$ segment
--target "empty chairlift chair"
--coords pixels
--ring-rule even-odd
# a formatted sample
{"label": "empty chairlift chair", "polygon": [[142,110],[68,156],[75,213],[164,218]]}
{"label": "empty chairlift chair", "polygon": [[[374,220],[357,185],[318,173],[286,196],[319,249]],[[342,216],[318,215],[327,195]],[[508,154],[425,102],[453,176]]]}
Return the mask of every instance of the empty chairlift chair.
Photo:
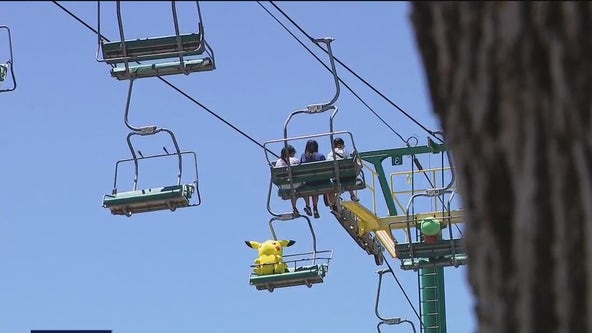
{"label": "empty chairlift chair", "polygon": [[[120,215],[131,216],[138,213],[166,210],[174,211],[178,208],[190,207],[199,205],[201,202],[198,185],[197,166],[197,158],[195,153],[190,151],[181,152],[174,136],[172,132],[166,129],[156,129],[155,133],[162,131],[169,133],[174,143],[176,152],[170,154],[165,149],[165,154],[159,154],[148,156],[138,156],[135,151],[130,139],[134,135],[147,135],[133,132],[128,135],[127,139],[129,147],[132,153],[132,158],[120,160],[116,162],[115,176],[113,189],[111,194],[104,195],[103,200],[103,207],[108,208],[113,215]],[[175,156],[178,160],[178,170],[177,181],[175,184],[158,187],[138,189],[139,169],[139,162],[147,159],[162,158],[169,158]],[[118,173],[119,165],[126,162],[134,162],[134,172],[135,172],[132,189],[128,191],[120,191],[118,188]],[[182,183],[183,175],[183,156],[188,155],[191,157],[194,168],[194,174],[195,178],[190,182]]]}
{"label": "empty chairlift chair", "polygon": [[98,4],[99,22],[99,50],[97,54],[97,61],[106,63],[112,66],[111,75],[117,79],[122,80],[180,74],[188,74],[193,72],[210,71],[215,69],[214,55],[212,50],[205,40],[204,30],[199,2],[195,1],[199,21],[197,25],[197,32],[186,34],[180,34],[175,1],[171,1],[172,12],[174,21],[175,35],[126,40],[122,22],[120,1],[116,2],[120,37],[119,41],[108,42],[101,38],[100,29],[100,0]]}
{"label": "empty chairlift chair", "polygon": [[377,273],[379,278],[378,281],[378,285],[375,306],[375,314],[380,321],[377,325],[377,329],[378,333],[381,333],[381,325],[396,325],[404,323],[408,323],[411,326],[413,333],[417,332],[416,331],[415,326],[412,321],[407,320],[400,317],[386,317],[382,316],[379,312],[379,303],[381,292],[382,281],[384,273],[391,273],[392,275],[392,270],[388,269],[378,270]]}

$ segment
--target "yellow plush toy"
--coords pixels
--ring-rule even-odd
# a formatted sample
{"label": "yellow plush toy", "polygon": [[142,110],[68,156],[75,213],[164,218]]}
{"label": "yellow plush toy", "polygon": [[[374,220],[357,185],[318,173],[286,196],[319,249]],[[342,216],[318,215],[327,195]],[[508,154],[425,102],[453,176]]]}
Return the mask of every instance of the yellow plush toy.
{"label": "yellow plush toy", "polygon": [[283,260],[283,248],[293,245],[296,242],[292,240],[268,240],[260,244],[258,241],[244,241],[250,247],[258,250],[259,256],[255,261],[256,265],[254,269],[255,274],[260,276],[265,275],[278,274],[288,272],[287,264]]}

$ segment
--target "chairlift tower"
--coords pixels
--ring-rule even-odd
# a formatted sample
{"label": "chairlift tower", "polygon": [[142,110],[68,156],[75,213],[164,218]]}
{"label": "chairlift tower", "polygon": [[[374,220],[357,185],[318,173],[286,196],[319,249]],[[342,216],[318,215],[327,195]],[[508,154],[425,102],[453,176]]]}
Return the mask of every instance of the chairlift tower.
{"label": "chairlift tower", "polygon": [[[392,257],[400,260],[400,268],[406,271],[416,271],[418,275],[418,290],[420,307],[421,333],[446,333],[446,319],[444,267],[457,267],[466,264],[467,256],[464,250],[462,234],[457,225],[463,222],[461,209],[455,209],[453,202],[455,198],[455,174],[450,155],[447,151],[444,143],[437,143],[429,139],[427,145],[363,152],[359,154],[364,163],[364,169],[372,175],[372,181],[367,181],[374,200],[373,210],[368,209],[359,202],[341,201],[342,214],[338,219],[353,219],[352,224],[357,223],[359,236],[371,234]],[[438,167],[425,169],[420,160],[421,156],[433,157],[437,156],[441,163]],[[376,201],[384,197],[389,216],[381,217],[377,215]],[[389,159],[393,168],[404,170],[387,175],[382,162]],[[394,188],[402,183],[407,185],[405,189]],[[405,179],[397,183],[396,177]],[[452,229],[457,227],[458,233]],[[391,323],[383,320],[383,324]]]}

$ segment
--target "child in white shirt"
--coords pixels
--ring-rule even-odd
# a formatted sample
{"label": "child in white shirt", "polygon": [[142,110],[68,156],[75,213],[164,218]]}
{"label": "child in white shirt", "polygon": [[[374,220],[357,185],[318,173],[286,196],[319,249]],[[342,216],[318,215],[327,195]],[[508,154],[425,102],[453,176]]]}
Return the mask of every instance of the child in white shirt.
{"label": "child in white shirt", "polygon": [[[345,145],[344,140],[338,137],[333,140],[333,148],[327,155],[327,160],[334,160],[335,158],[339,160],[339,159],[343,159],[351,157],[351,154],[346,150],[345,149]],[[349,191],[350,195],[350,199],[355,202],[359,202],[359,199],[353,191],[354,190]]]}

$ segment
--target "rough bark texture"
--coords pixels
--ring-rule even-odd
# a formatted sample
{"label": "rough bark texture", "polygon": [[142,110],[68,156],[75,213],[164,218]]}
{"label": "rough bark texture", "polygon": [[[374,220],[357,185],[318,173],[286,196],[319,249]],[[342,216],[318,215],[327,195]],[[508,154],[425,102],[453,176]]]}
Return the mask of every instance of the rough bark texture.
{"label": "rough bark texture", "polygon": [[592,332],[592,119],[592,2],[412,2],[412,19],[420,52],[424,63],[434,109],[440,117],[458,173],[459,186],[466,215],[466,240],[469,257],[469,280],[477,301],[476,308],[479,332],[517,332],[521,333],[548,332]]}

